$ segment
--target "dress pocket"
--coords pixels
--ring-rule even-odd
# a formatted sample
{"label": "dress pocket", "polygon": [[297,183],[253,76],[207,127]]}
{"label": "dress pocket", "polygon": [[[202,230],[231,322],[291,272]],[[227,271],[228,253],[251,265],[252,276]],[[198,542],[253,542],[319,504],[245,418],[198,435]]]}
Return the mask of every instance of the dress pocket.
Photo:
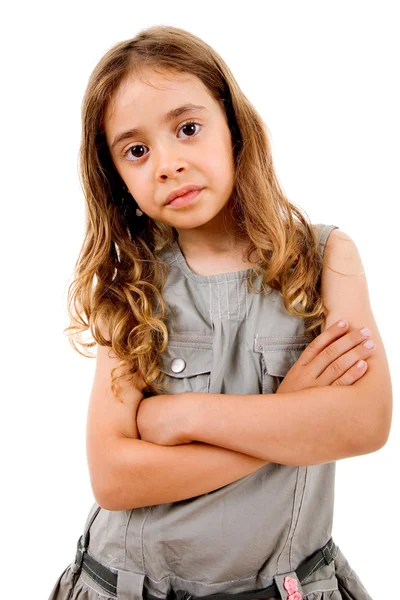
{"label": "dress pocket", "polygon": [[190,340],[193,336],[176,335],[169,335],[168,347],[165,352],[159,354],[160,362],[160,369],[165,375],[166,394],[175,394],[187,392],[208,392],[212,367],[213,357],[213,345],[211,336],[204,336],[200,342],[199,337]]}
{"label": "dress pocket", "polygon": [[261,357],[262,393],[275,393],[281,382],[287,373],[311,341],[305,335],[287,336],[288,337],[258,336],[258,334],[255,338],[254,348],[256,352],[260,353]]}

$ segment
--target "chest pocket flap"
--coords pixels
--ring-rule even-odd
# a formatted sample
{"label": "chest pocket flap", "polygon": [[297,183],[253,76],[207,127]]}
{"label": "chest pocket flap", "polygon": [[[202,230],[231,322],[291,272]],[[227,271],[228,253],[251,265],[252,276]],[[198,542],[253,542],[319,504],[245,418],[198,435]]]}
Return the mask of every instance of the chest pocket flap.
{"label": "chest pocket flap", "polygon": [[262,389],[263,393],[274,393],[279,385],[281,379],[285,377],[287,373],[311,341],[303,335],[283,337],[256,336],[254,350],[262,355]]}
{"label": "chest pocket flap", "polygon": [[161,371],[166,375],[165,379],[166,383],[170,389],[169,393],[196,392],[208,392],[213,360],[213,348],[211,336],[204,336],[204,340],[182,341],[182,337],[188,338],[189,336],[177,336],[170,335],[167,348],[164,352],[159,354],[160,365]]}

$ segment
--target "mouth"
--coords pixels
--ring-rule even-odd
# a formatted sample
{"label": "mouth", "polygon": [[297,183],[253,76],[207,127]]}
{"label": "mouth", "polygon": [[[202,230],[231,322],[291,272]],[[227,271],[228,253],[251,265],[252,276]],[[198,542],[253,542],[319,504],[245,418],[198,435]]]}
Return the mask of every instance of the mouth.
{"label": "mouth", "polygon": [[186,206],[193,203],[201,193],[204,188],[200,188],[202,189],[193,190],[186,193],[173,199],[173,200],[165,205],[171,207],[176,207],[178,208]]}

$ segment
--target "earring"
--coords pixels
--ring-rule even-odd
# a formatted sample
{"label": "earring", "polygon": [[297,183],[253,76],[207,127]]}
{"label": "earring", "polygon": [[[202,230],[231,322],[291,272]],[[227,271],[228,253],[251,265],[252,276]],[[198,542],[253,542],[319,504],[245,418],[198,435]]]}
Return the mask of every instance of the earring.
{"label": "earring", "polygon": [[[139,217],[143,215],[143,211],[138,207],[136,209],[136,216]],[[126,186],[124,184],[122,187],[124,192],[131,196],[130,192],[128,191]]]}

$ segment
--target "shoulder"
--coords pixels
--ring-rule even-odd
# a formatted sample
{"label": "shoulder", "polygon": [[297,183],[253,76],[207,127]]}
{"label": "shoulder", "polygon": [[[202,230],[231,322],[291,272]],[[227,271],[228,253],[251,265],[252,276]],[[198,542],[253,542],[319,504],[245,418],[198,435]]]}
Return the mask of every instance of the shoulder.
{"label": "shoulder", "polygon": [[[329,233],[324,245],[321,278],[321,293],[326,309],[326,321],[323,329],[328,327],[337,319],[344,318],[351,321],[353,316],[354,326],[358,326],[359,320],[371,315],[366,277],[359,250],[355,242],[350,235],[337,227]],[[361,322],[360,327],[364,326]]]}
{"label": "shoulder", "polygon": [[340,229],[336,228],[331,231],[326,241],[323,256],[323,261],[321,277],[321,293],[328,311],[328,318],[327,327],[334,321],[340,312],[339,318],[345,318],[358,313],[357,321],[370,312],[367,282],[364,268],[358,247],[350,235]]}
{"label": "shoulder", "polygon": [[325,245],[325,249],[323,257],[323,277],[328,277],[333,272],[337,272],[338,275],[349,276],[361,276],[365,274],[360,253],[355,242],[349,234],[338,228],[331,230],[328,236]]}

